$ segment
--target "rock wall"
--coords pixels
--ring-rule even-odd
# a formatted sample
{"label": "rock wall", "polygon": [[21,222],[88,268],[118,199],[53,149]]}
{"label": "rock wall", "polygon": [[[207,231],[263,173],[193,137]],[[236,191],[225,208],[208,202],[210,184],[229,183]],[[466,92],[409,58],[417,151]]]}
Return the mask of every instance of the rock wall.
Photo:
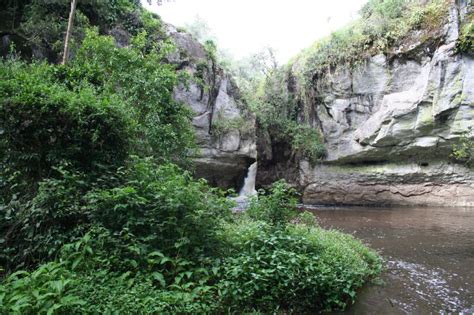
{"label": "rock wall", "polygon": [[[169,24],[167,27],[169,35],[173,38],[178,49],[176,53],[170,57],[170,61],[176,64],[180,72],[185,73],[190,77],[186,84],[182,83],[175,89],[175,99],[189,105],[194,114],[193,122],[196,132],[196,138],[199,149],[197,154],[194,158],[195,170],[195,176],[206,179],[213,185],[226,188],[240,189],[249,167],[255,161],[257,156],[255,130],[255,118],[246,110],[239,92],[231,76],[224,72],[201,44],[186,32],[181,32]],[[228,126],[222,130],[215,129],[218,124]],[[246,123],[238,125],[229,122],[241,121]]]}
{"label": "rock wall", "polygon": [[306,162],[301,163],[301,180],[304,186],[303,202],[309,204],[344,205],[401,205],[406,206],[419,205],[442,206],[474,206],[474,172],[464,166],[437,161],[429,164],[405,163],[387,163],[364,166],[336,165],[320,165],[316,167],[312,167]]}
{"label": "rock wall", "polygon": [[460,18],[470,9],[466,1],[459,1],[458,5],[452,5],[448,22],[444,28],[432,34],[430,40],[423,40],[415,32],[403,46],[394,47],[392,53],[376,55],[367,60],[364,64],[354,68],[342,67],[318,80],[310,93],[316,96],[304,108],[311,108],[313,125],[321,130],[327,150],[327,158],[322,164],[311,166],[306,160],[299,163],[299,181],[295,183],[302,189],[304,202],[314,204],[326,204],[377,205],[382,204],[413,205],[474,206],[474,178],[472,170],[452,163],[450,157],[453,145],[474,126],[474,56],[456,53],[455,48],[459,33]]}

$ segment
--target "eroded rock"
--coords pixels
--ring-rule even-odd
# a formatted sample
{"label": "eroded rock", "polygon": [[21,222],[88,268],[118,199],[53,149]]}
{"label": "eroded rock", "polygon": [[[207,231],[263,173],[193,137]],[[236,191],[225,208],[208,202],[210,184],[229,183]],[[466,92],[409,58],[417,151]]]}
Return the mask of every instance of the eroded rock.
{"label": "eroded rock", "polygon": [[[191,78],[186,84],[182,83],[174,91],[175,99],[188,105],[195,115],[192,121],[196,131],[196,139],[199,147],[198,154],[194,157],[195,171],[195,176],[207,179],[211,184],[225,188],[233,188],[238,190],[242,184],[249,167],[256,159],[255,118],[246,110],[238,90],[231,77],[222,70],[208,54],[202,45],[189,34],[184,32],[180,32],[170,25],[168,31],[178,47],[178,51],[170,57],[170,61],[176,64],[181,71],[187,73]],[[246,122],[246,126],[236,126],[230,122],[239,119]],[[216,132],[216,123],[225,126],[226,122],[230,126]]]}
{"label": "eroded rock", "polygon": [[379,204],[459,206],[474,206],[474,182],[473,171],[460,165],[452,164],[451,153],[454,145],[474,127],[474,59],[472,55],[457,53],[455,49],[459,31],[459,19],[466,5],[464,0],[451,8],[449,19],[445,26],[428,41],[422,41],[421,35],[415,32],[409,41],[386,56],[382,54],[373,56],[355,68],[341,67],[319,78],[314,87],[312,103],[304,106],[313,110],[317,127],[322,131],[327,151],[327,158],[319,165],[312,167],[305,161],[299,161],[299,182],[293,183],[302,189],[304,202],[318,204],[334,204],[375,205]]}

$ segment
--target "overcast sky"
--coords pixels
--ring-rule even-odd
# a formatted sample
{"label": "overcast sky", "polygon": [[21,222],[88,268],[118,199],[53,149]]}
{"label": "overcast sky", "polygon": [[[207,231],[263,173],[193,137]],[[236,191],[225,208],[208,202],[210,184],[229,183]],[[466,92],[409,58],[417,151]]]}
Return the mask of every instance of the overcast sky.
{"label": "overcast sky", "polygon": [[357,18],[357,12],[367,0],[293,0],[289,1],[281,0],[173,0],[169,2],[164,1],[162,6],[153,5],[149,6],[146,0],[142,0],[144,6],[160,15],[164,21],[178,26],[182,26],[193,21],[198,16],[207,22],[217,39],[219,47],[228,51],[233,57],[238,58],[244,57],[266,46],[276,48],[279,61],[285,63],[302,49],[309,46],[317,39],[323,37],[338,28]]}

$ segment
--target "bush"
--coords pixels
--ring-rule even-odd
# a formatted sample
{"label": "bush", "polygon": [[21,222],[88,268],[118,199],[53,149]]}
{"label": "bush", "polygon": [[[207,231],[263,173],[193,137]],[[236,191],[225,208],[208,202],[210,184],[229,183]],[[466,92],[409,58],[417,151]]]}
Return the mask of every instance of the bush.
{"label": "bush", "polygon": [[108,95],[118,95],[127,105],[127,109],[137,123],[139,135],[135,143],[138,147],[140,153],[147,155],[153,155],[162,162],[171,161],[182,164],[187,163],[186,158],[195,147],[194,138],[194,132],[191,125],[191,111],[183,104],[177,103],[173,98],[173,90],[178,81],[174,66],[165,63],[164,58],[175,48],[169,41],[158,42],[150,50],[147,46],[147,33],[143,32],[134,37],[131,46],[127,48],[117,48],[112,37],[99,35],[96,30],[89,30],[77,55],[66,72],[59,78],[73,86],[80,85],[85,81],[93,85],[100,91]]}
{"label": "bush", "polygon": [[457,51],[463,53],[473,53],[474,51],[474,13],[470,13],[465,19],[461,28],[460,35],[457,44]]}
{"label": "bush", "polygon": [[322,142],[321,136],[317,129],[308,125],[292,122],[287,124],[287,136],[294,152],[300,154],[300,156],[306,159],[313,164],[317,163],[319,161],[326,156],[326,151],[325,147]]}
{"label": "bush", "polygon": [[63,245],[70,242],[73,238],[82,235],[87,229],[89,222],[89,215],[85,207],[84,196],[90,188],[87,182],[86,176],[80,173],[73,173],[62,167],[53,170],[58,173],[57,178],[51,178],[40,182],[38,191],[35,197],[29,201],[14,200],[0,210],[0,242],[2,246],[0,253],[0,264],[10,269],[22,268],[42,262],[54,259]]}
{"label": "bush", "polygon": [[[50,308],[77,313],[132,313],[138,310],[148,313],[213,313],[253,311],[266,312],[311,312],[333,309],[342,309],[354,300],[357,289],[380,271],[381,263],[377,255],[352,237],[338,232],[321,230],[305,213],[298,220],[305,224],[289,223],[294,204],[290,188],[283,182],[276,183],[269,195],[260,195],[260,206],[253,200],[253,211],[233,218],[229,217],[229,201],[199,181],[192,181],[188,174],[171,165],[156,166],[148,159],[137,159],[111,179],[113,188],[96,188],[85,196],[87,213],[91,222],[84,236],[62,247],[58,263],[41,265],[35,271],[13,274],[0,285],[0,297],[4,302],[2,311],[21,309],[21,313],[36,313]],[[60,283],[64,291],[55,291]]]}
{"label": "bush", "polygon": [[133,133],[132,122],[121,101],[113,96],[97,94],[90,86],[79,86],[74,91],[55,81],[55,73],[56,67],[41,63],[26,64],[18,61],[8,61],[2,63],[0,67],[0,120],[1,129],[0,140],[0,159],[2,163],[2,173],[3,181],[2,194],[5,199],[17,192],[21,194],[34,193],[36,185],[41,179],[51,176],[54,167],[65,161],[76,169],[86,172],[95,172],[105,165],[120,165],[127,155]]}
{"label": "bush", "polygon": [[77,296],[71,294],[72,289],[79,284],[72,279],[70,271],[67,270],[62,263],[51,262],[40,267],[32,272],[21,271],[11,274],[0,286],[0,313],[5,314],[43,314],[66,313],[86,303]]}
{"label": "bush", "polygon": [[99,223],[114,233],[120,233],[124,231],[136,238],[141,245],[153,249],[158,249],[171,256],[194,257],[204,254],[210,255],[216,245],[216,232],[222,220],[229,218],[231,201],[227,200],[215,189],[210,188],[203,180],[194,181],[189,172],[184,172],[174,165],[166,165],[158,166],[149,159],[137,159],[127,168],[119,171],[121,179],[120,183],[109,189],[103,189],[92,192],[88,195],[89,205],[94,221]]}
{"label": "bush", "polygon": [[257,310],[270,313],[281,309],[289,312],[304,313],[335,309],[343,309],[354,301],[357,290],[369,279],[377,275],[381,269],[381,262],[376,253],[368,249],[352,237],[341,233],[303,225],[289,224],[283,229],[273,229],[264,223],[249,226],[249,222],[244,219],[235,226],[228,226],[224,237],[229,240],[227,256],[223,263],[221,289],[224,305],[231,305],[234,310]]}
{"label": "bush", "polygon": [[296,207],[297,199],[295,198],[296,190],[290,187],[284,180],[281,180],[276,182],[270,187],[268,196],[262,189],[259,193],[258,196],[251,199],[249,207],[246,211],[246,215],[253,219],[264,221],[275,226],[280,226],[285,224],[291,220],[296,214]]}
{"label": "bush", "polygon": [[462,134],[457,144],[453,145],[452,152],[452,158],[457,162],[465,164],[468,167],[474,168],[474,143],[473,139],[474,135],[474,131],[471,127],[468,131]]}
{"label": "bush", "polygon": [[167,42],[149,52],[146,47],[145,33],[138,35],[130,48],[117,48],[111,37],[103,36],[92,30],[88,31],[83,43],[74,60],[66,66],[49,65],[45,63],[28,64],[14,60],[3,62],[0,68],[0,126],[0,158],[1,164],[0,184],[2,199],[6,202],[16,192],[27,198],[34,194],[38,182],[52,174],[52,168],[65,160],[74,168],[87,173],[101,171],[104,166],[115,167],[123,165],[125,158],[130,154],[152,155],[162,162],[172,161],[184,165],[189,162],[187,157],[195,147],[189,109],[173,100],[172,92],[178,78],[172,66],[164,63],[163,58],[172,48]]}

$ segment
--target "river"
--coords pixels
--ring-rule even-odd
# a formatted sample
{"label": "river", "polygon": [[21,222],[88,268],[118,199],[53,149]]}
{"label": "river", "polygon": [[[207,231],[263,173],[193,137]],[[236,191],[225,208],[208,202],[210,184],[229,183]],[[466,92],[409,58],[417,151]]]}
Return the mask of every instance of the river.
{"label": "river", "polygon": [[336,314],[428,314],[453,313],[474,314],[474,209],[452,208],[309,208],[316,215],[322,227],[332,228],[352,234],[381,253],[386,263],[386,269],[379,280],[366,286],[359,292],[356,303],[345,311]]}

